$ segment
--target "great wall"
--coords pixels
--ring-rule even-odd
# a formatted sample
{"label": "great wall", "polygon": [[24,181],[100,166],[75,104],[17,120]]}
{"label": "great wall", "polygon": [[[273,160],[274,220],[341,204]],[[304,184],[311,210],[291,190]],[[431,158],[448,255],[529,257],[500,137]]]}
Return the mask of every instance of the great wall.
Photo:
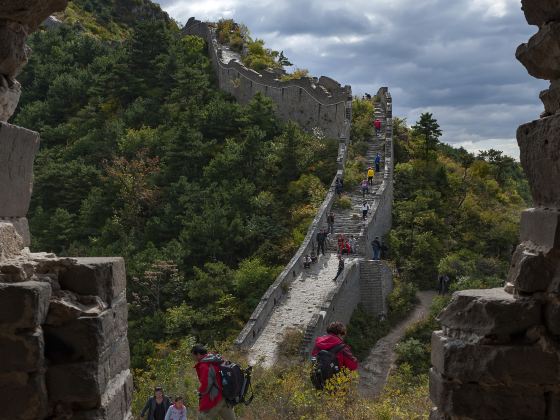
{"label": "great wall", "polygon": [[[30,235],[26,217],[31,195],[33,161],[39,145],[39,134],[7,123],[17,106],[21,90],[15,78],[27,60],[26,37],[53,12],[64,9],[66,0],[0,0],[0,277],[0,399],[6,419],[130,419],[132,387],[127,336],[126,273],[122,258],[58,258],[52,254],[29,252]],[[458,292],[440,316],[442,330],[433,333],[430,393],[435,406],[431,419],[560,419],[560,309],[559,250],[560,220],[559,190],[560,104],[558,89],[560,55],[556,47],[560,38],[560,7],[554,1],[522,1],[528,23],[539,26],[539,32],[516,52],[519,59],[534,76],[551,80],[551,88],[540,94],[546,109],[541,119],[519,127],[518,134],[522,164],[526,172],[536,207],[523,213],[521,223],[521,243],[514,254],[506,288]],[[353,217],[362,198],[356,186],[348,186],[353,209],[335,209],[334,181],[297,252],[263,297],[236,341],[256,361],[273,364],[285,330],[293,326],[305,330],[301,354],[306,356],[315,336],[323,332],[327,323],[336,319],[347,322],[359,301],[373,313],[385,312],[385,299],[391,288],[392,271],[384,261],[371,261],[370,239],[386,234],[390,228],[393,186],[392,99],[386,87],[378,90],[375,114],[384,121],[381,138],[370,141],[368,160],[377,152],[383,155],[384,171],[376,177],[374,191],[367,199],[372,209],[366,221]],[[279,82],[271,72],[256,73],[236,61],[223,62],[228,56],[215,41],[209,26],[192,18],[184,31],[205,38],[220,87],[244,103],[259,91],[273,99],[282,118],[298,121],[305,129],[320,127],[327,136],[339,139],[338,168],[336,176],[343,177],[350,136],[351,90],[326,77]],[[314,239],[331,209],[336,212],[336,231],[357,236],[359,253],[350,258],[342,277],[332,282],[336,269],[332,247],[308,272],[302,267],[302,257],[314,249]]]}
{"label": "great wall", "polygon": [[[383,121],[382,136],[370,140],[367,158],[371,165],[377,152],[382,156],[384,170],[376,176],[375,185],[365,199],[371,207],[367,220],[362,222],[360,209],[362,202],[359,186],[346,186],[352,201],[352,208],[346,210],[333,207],[336,196],[334,189],[336,177],[344,178],[344,169],[350,138],[352,95],[350,86],[341,87],[337,82],[325,77],[283,81],[278,80],[278,75],[272,71],[259,73],[245,67],[235,55],[223,53],[226,48],[218,43],[213,25],[190,18],[182,33],[204,37],[207,43],[211,60],[221,88],[230,93],[240,102],[248,102],[258,91],[274,100],[279,116],[285,120],[295,120],[308,130],[318,127],[325,135],[339,140],[339,166],[326,197],[308,230],[306,237],[291,260],[264,295],[235,342],[237,346],[248,351],[250,362],[262,362],[269,367],[276,360],[278,349],[287,330],[294,328],[305,331],[301,352],[303,356],[307,354],[315,337],[324,332],[327,324],[335,320],[347,322],[360,301],[370,313],[379,314],[386,312],[385,300],[392,287],[392,271],[384,261],[372,261],[371,242],[375,236],[382,236],[390,230],[393,192],[392,169],[392,98],[387,88],[380,88],[376,96],[379,100],[374,114]],[[315,266],[308,270],[303,268],[303,257],[317,250],[315,239],[320,229],[327,227],[326,219],[331,209],[335,214],[335,234],[355,235],[358,241],[358,254],[348,259],[346,269],[336,283],[332,281],[336,274],[338,262],[332,244],[325,256],[320,255]],[[331,235],[331,242],[337,240]]]}

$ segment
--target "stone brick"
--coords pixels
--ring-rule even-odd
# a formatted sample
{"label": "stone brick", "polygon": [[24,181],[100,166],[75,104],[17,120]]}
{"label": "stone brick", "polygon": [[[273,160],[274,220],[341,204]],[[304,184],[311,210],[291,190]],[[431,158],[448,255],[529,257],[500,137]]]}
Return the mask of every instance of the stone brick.
{"label": "stone brick", "polygon": [[33,329],[42,324],[45,320],[47,314],[51,292],[51,288],[50,284],[44,282],[28,281],[19,283],[0,283],[0,326],[3,330],[21,328]]}
{"label": "stone brick", "polygon": [[503,335],[522,333],[532,326],[541,323],[541,304],[531,299],[515,298],[500,288],[495,289],[467,290],[454,293],[450,303],[438,317],[443,326],[483,336],[496,334]]}
{"label": "stone brick", "polygon": [[102,258],[76,258],[76,264],[71,266],[59,276],[59,281],[62,288],[83,295],[91,295],[98,296],[109,305],[125,290],[126,284],[126,276],[124,260],[120,257]]}
{"label": "stone brick", "polygon": [[35,331],[16,334],[0,334],[0,341],[0,372],[33,372],[38,371],[44,366],[43,359],[44,343],[42,330],[39,326]]}
{"label": "stone brick", "polygon": [[26,217],[10,218],[0,218],[0,223],[4,223],[11,224],[19,235],[22,237],[24,247],[29,247],[31,242],[31,238],[29,228],[28,220]]}
{"label": "stone brick", "polygon": [[528,346],[471,344],[463,340],[446,337],[441,331],[435,331],[432,336],[432,365],[440,373],[446,377],[457,379],[463,382],[478,382],[491,385],[518,383],[533,384],[557,384],[560,380],[560,363],[557,353],[544,351],[537,345]]}
{"label": "stone brick", "polygon": [[560,248],[560,211],[556,209],[531,208],[522,212],[520,226],[520,242],[530,241],[545,249],[547,251],[556,248]]}
{"label": "stone brick", "polygon": [[518,291],[526,293],[543,292],[547,290],[551,284],[557,264],[554,255],[545,255],[541,249],[536,247],[531,243],[521,243],[517,248],[513,256],[507,280],[515,285]]}
{"label": "stone brick", "polygon": [[120,337],[126,337],[127,325],[127,304],[124,294],[119,300],[115,301],[114,306],[105,310],[98,316],[82,316],[65,324],[56,326],[44,325],[47,358],[53,363],[77,361],[94,361],[113,347]]}
{"label": "stone brick", "polygon": [[128,420],[132,418],[130,407],[132,400],[133,385],[132,376],[129,370],[125,370],[113,378],[107,387],[107,389],[101,399],[101,408],[96,410],[73,412],[72,420],[104,420],[119,419]]}
{"label": "stone brick", "polygon": [[7,79],[2,75],[0,75],[0,121],[7,121],[14,113],[20,98],[21,94],[21,88],[20,84],[16,81],[9,83]]}
{"label": "stone brick", "polygon": [[39,137],[38,133],[19,127],[8,124],[4,122],[0,122],[0,217],[25,217],[29,207],[32,189],[32,180],[33,164],[34,158],[39,146]]}
{"label": "stone brick", "polygon": [[21,372],[17,373],[0,373],[0,404],[2,408],[1,418],[13,420],[31,420],[44,419],[47,414],[47,407],[45,381],[44,375],[40,374],[29,374]]}
{"label": "stone brick", "polygon": [[550,22],[541,26],[538,32],[530,38],[527,44],[521,44],[516,51],[516,57],[526,68],[530,75],[537,78],[549,80],[553,80],[560,79],[560,44],[558,41],[560,38],[560,22]]}
{"label": "stone brick", "polygon": [[101,407],[103,400],[103,396],[109,388],[112,380],[122,372],[128,369],[130,360],[129,358],[128,343],[126,339],[118,340],[112,351],[100,357],[99,361],[92,362],[74,363],[49,366],[46,375],[46,381],[50,404],[55,405],[61,403],[66,403],[83,410],[89,410]]}
{"label": "stone brick", "polygon": [[0,220],[0,261],[8,259],[13,258],[21,254],[23,247],[23,240],[21,236],[17,233],[14,227],[10,224],[4,223]]}
{"label": "stone brick", "polygon": [[555,20],[560,20],[560,5],[558,0],[541,0],[537,1],[533,0],[521,0],[523,10],[528,23],[531,25],[541,25],[547,22]]}
{"label": "stone brick", "polygon": [[520,149],[520,159],[529,183],[535,206],[539,207],[560,208],[560,195],[558,191],[560,187],[560,115],[556,114],[533,122],[522,125],[517,129],[517,139]]}
{"label": "stone brick", "polygon": [[[27,28],[20,23],[2,19],[0,11],[0,73],[7,78],[9,83],[13,83],[15,78],[21,71],[23,67],[27,62],[30,50],[25,43],[27,39]],[[2,2],[0,2],[0,10],[2,6]]]}
{"label": "stone brick", "polygon": [[496,386],[490,386],[473,383],[465,383],[447,380],[433,368],[430,371],[430,397],[441,412],[450,415],[455,419],[529,420],[544,419],[546,411],[545,390],[535,386],[510,386],[503,384]]}
{"label": "stone brick", "polygon": [[64,10],[67,4],[67,0],[0,0],[0,19],[7,19],[22,23],[33,29],[37,27],[50,15],[54,12]]}
{"label": "stone brick", "polygon": [[545,111],[545,115],[552,115],[560,111],[560,80],[556,80],[551,83],[550,88],[540,92],[539,97],[544,105]]}

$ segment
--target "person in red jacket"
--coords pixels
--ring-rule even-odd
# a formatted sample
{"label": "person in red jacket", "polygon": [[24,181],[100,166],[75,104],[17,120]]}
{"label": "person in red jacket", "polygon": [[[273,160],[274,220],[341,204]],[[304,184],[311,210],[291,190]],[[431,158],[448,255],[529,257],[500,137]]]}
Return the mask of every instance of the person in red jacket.
{"label": "person in red jacket", "polygon": [[376,135],[378,135],[380,133],[381,129],[381,124],[382,124],[380,120],[378,119],[377,118],[374,122],[374,126],[376,131]]}
{"label": "person in red jacket", "polygon": [[214,419],[219,417],[225,420],[235,420],[236,418],[233,408],[228,406],[222,396],[222,383],[219,365],[222,360],[219,356],[208,352],[203,345],[197,344],[192,348],[191,353],[196,361],[195,369],[200,383],[198,390],[199,398],[199,412],[198,419]]}
{"label": "person in red jacket", "polygon": [[[327,328],[327,335],[321,336],[316,338],[315,345],[312,352],[312,356],[316,356],[321,350],[329,350],[344,342],[343,338],[346,334],[346,328],[342,322],[332,322]],[[358,369],[358,361],[352,354],[350,346],[346,345],[343,349],[337,353],[338,364],[340,368],[345,367],[350,370],[353,371]]]}

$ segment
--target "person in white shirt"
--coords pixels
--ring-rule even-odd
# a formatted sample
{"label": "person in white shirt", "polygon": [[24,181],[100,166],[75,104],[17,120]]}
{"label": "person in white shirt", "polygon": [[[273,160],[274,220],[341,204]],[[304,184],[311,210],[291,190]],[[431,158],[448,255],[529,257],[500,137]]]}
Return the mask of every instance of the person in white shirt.
{"label": "person in white shirt", "polygon": [[370,208],[369,204],[365,201],[364,200],[362,207],[362,216],[363,220],[365,220],[367,216],[368,212],[370,209]]}

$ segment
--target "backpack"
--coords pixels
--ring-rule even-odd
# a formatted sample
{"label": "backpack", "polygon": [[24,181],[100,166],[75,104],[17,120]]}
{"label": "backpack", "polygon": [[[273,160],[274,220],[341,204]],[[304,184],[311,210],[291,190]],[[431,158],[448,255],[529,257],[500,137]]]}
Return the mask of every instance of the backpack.
{"label": "backpack", "polygon": [[336,374],[340,371],[337,355],[346,345],[342,343],[328,350],[320,350],[316,356],[312,358],[311,381],[317,390],[321,390],[324,388],[326,381]]}
{"label": "backpack", "polygon": [[[247,369],[243,369],[238,365],[230,361],[224,360],[219,356],[215,354],[210,361],[217,366],[220,372],[222,387],[222,397],[226,402],[228,406],[234,406],[240,403],[244,403],[246,405],[250,404],[254,396],[251,385],[251,378],[252,368],[250,365]],[[247,396],[250,387],[251,389],[251,396],[247,398]],[[217,387],[216,382],[212,385]]]}

